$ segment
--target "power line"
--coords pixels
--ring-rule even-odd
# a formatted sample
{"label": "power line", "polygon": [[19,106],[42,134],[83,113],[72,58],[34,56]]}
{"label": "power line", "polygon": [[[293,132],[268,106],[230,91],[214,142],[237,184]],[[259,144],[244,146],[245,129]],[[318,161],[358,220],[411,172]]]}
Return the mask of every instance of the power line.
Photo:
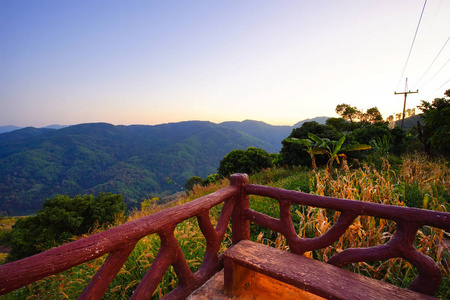
{"label": "power line", "polygon": [[439,56],[446,45],[450,39],[450,35],[442,47],[439,52],[434,59],[430,65],[425,72],[414,86],[417,86],[427,73],[430,69],[436,60]]}
{"label": "power line", "polygon": [[426,97],[427,99],[431,96],[435,94],[437,91],[443,87],[445,87],[443,86],[450,82],[450,79],[448,80],[438,88],[430,94],[431,95]]}
{"label": "power line", "polygon": [[420,17],[418,23],[414,36],[410,49],[406,62],[398,83],[397,85],[397,89],[402,79],[404,74],[410,57],[415,41],[418,31],[421,21],[424,11],[427,1],[428,0],[425,0]]}
{"label": "power line", "polygon": [[427,82],[420,87],[421,89],[425,86],[432,80],[433,80],[436,75],[438,75],[447,64],[448,62],[449,64],[450,60],[449,58],[446,63],[430,78]]}

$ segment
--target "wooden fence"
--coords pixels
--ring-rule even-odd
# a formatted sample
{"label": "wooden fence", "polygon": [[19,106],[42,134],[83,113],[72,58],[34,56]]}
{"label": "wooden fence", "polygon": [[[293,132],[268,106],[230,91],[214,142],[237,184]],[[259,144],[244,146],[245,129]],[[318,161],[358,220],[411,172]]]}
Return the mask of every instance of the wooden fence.
{"label": "wooden fence", "polygon": [[[331,257],[327,263],[339,266],[354,262],[384,260],[398,256],[408,261],[418,269],[418,276],[411,285],[410,289],[434,296],[442,280],[441,270],[432,259],[418,251],[413,245],[418,230],[425,225],[431,226],[450,231],[450,213],[393,206],[319,196],[269,187],[248,184],[248,176],[244,174],[233,174],[230,186],[192,201],[67,244],[24,259],[0,266],[0,296],[43,278],[58,273],[107,254],[108,258],[79,297],[79,299],[101,299],[109,285],[123,265],[139,240],[148,235],[158,234],[161,240],[161,244],[158,254],[130,299],[149,299],[157,287],[167,269],[172,265],[179,280],[178,286],[163,298],[170,299],[184,299],[223,267],[223,259],[218,252],[231,217],[233,243],[250,238],[250,220],[284,235],[288,241],[291,252],[298,254],[327,247],[339,239],[359,214],[396,221],[397,231],[391,240],[386,244],[368,248],[347,249]],[[341,212],[339,219],[327,232],[316,238],[303,238],[298,236],[293,226],[290,209],[291,203],[334,210]],[[199,270],[192,274],[174,235],[174,229],[176,225],[192,217],[196,217],[207,244],[204,260]],[[269,197],[278,200],[280,209],[280,220],[249,209],[249,195],[257,195]],[[223,207],[215,229],[209,217],[210,209],[223,203]]]}

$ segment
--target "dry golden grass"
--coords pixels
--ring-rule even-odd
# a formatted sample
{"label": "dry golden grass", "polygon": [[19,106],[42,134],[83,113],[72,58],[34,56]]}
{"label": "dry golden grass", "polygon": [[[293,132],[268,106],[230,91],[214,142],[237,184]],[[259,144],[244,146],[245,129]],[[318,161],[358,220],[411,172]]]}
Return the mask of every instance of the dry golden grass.
{"label": "dry golden grass", "polygon": [[[357,170],[338,173],[337,176],[332,177],[324,170],[315,174],[315,187],[311,187],[319,195],[350,199],[392,205],[404,206],[399,193],[399,186],[405,183],[419,185],[422,191],[426,192],[424,202],[425,208],[444,211],[446,206],[438,201],[438,189],[443,189],[449,194],[450,171],[447,165],[440,161],[428,161],[421,155],[405,156],[398,175],[394,172],[388,162],[384,160],[383,170],[379,171],[372,167],[366,165]],[[360,248],[373,246],[386,243],[394,235],[396,228],[395,222],[367,216],[359,216],[342,237],[333,246],[316,251],[315,258],[326,261],[334,254],[348,248]],[[356,263],[348,268],[352,270],[374,278],[386,280],[406,288],[410,280],[404,279],[416,272],[409,263],[400,259],[392,259],[385,262],[373,263]],[[435,260],[448,280],[449,273],[448,262],[448,247],[446,238],[450,238],[443,230],[424,226],[418,233],[416,240],[417,249]],[[316,237],[327,231],[336,220],[339,214],[316,208],[307,208],[307,215],[299,226],[299,234],[303,236],[308,228],[313,228]]]}

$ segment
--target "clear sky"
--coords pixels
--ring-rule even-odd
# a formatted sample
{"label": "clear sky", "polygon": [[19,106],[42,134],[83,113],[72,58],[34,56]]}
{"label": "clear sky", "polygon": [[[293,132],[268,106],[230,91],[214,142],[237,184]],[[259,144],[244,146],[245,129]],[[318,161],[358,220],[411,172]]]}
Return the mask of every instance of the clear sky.
{"label": "clear sky", "polygon": [[408,77],[408,90],[419,90],[419,94],[410,94],[407,99],[407,109],[420,104],[420,100],[442,97],[445,90],[450,88],[450,40],[442,50],[450,35],[450,0],[428,0],[406,70],[402,75],[411,45],[424,4],[424,0],[393,0],[241,1],[180,1],[51,0],[0,0],[0,125],[34,126],[38,127],[53,124],[68,125],[89,122],[107,122],[115,124],[156,124],[189,120],[208,120],[216,123],[224,121],[258,120],[275,125],[292,125],[301,120],[318,116],[335,116],[335,106],[344,102],[364,110],[377,105],[384,118],[403,109],[403,96],[393,94],[405,90],[405,77]]}

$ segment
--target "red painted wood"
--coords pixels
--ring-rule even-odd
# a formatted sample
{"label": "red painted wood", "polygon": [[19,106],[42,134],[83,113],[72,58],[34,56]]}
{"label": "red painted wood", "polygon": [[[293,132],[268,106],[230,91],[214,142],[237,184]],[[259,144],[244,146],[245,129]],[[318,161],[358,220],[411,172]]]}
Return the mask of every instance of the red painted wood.
{"label": "red painted wood", "polygon": [[130,299],[135,300],[141,300],[150,299],[155,290],[165,273],[169,266],[174,263],[177,258],[177,252],[175,248],[171,246],[170,240],[171,234],[173,237],[173,227],[168,230],[160,233],[161,245],[160,249],[158,253],[150,267],[149,270],[141,281]]}
{"label": "red painted wood", "polygon": [[[246,240],[241,241],[225,252],[225,274],[224,272],[226,291],[232,291],[234,284],[238,284],[242,277],[235,277],[233,266],[235,264],[276,279],[286,283],[328,299],[358,299],[375,300],[382,299],[399,300],[422,299],[436,299],[433,297],[394,286],[388,283],[373,279],[324,263],[298,255],[261,244]],[[241,286],[245,284],[245,282],[240,282]]]}
{"label": "red painted wood", "polygon": [[[429,257],[418,251],[414,246],[414,240],[419,227],[427,225],[447,230],[450,230],[450,213],[446,213],[412,208],[393,206],[350,200],[319,196],[293,191],[289,191],[277,188],[252,185],[245,185],[246,193],[268,197],[278,200],[280,204],[280,219],[275,219],[254,211],[247,209],[244,214],[248,219],[281,233],[285,236],[293,253],[301,254],[305,252],[319,249],[330,245],[341,237],[359,214],[393,220],[397,223],[397,231],[392,240],[385,245],[358,249],[347,249],[333,256],[328,262],[333,265],[340,266],[354,262],[385,260],[398,257],[406,260],[419,270],[419,275],[410,286],[411,290],[432,295],[436,293],[442,280],[442,274],[437,264]],[[309,239],[298,237],[293,226],[290,210],[290,203],[318,207],[340,211],[341,215],[335,224],[325,233],[318,237]]]}
{"label": "red painted wood", "polygon": [[250,184],[245,186],[246,193],[251,194],[269,197],[280,201],[289,199],[289,202],[297,204],[323,208],[339,211],[344,211],[356,215],[368,215],[398,221],[402,221],[416,223],[420,223],[450,231],[450,213],[413,208],[387,205],[360,201],[320,196],[294,191],[285,190],[278,188]]}
{"label": "red painted wood", "polygon": [[235,197],[239,192],[237,187],[230,186],[182,205],[164,210],[160,212],[122,225],[76,241],[61,246],[27,258],[0,266],[0,295],[5,294],[33,282],[51,275],[59,273],[72,267],[89,261],[116,250],[125,247],[131,243],[135,243],[145,236],[162,231],[196,215],[201,212],[206,211],[228,199]]}
{"label": "red painted wood", "polygon": [[112,280],[113,280],[123,265],[134,248],[135,244],[133,243],[121,249],[119,249],[110,253],[105,262],[95,275],[78,299],[99,299],[103,296]]}
{"label": "red painted wood", "polygon": [[236,198],[234,205],[232,216],[232,242],[236,243],[241,240],[250,238],[250,224],[248,220],[244,214],[245,210],[249,208],[249,198],[248,194],[244,191],[244,187],[248,184],[248,174],[233,174],[230,178],[231,187],[232,186],[239,188],[239,194]]}

